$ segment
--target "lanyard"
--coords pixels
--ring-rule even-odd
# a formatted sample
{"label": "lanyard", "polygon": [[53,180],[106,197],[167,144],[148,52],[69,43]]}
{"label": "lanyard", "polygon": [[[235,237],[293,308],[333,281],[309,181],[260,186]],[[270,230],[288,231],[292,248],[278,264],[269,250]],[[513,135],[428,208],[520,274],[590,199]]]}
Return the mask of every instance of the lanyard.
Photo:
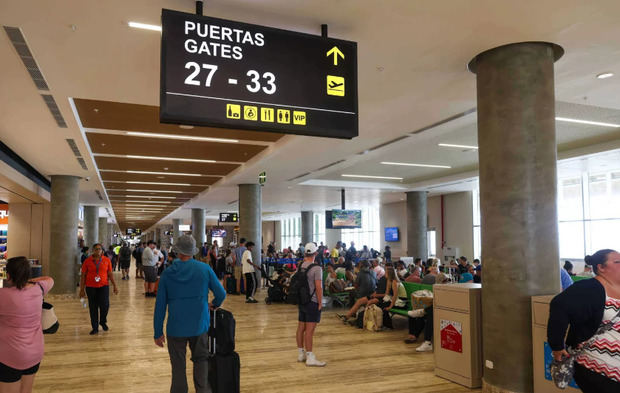
{"label": "lanyard", "polygon": [[93,264],[94,262],[96,267],[96,275],[99,276],[99,267],[102,262],[102,257],[100,257],[99,261],[95,263],[94,261],[93,259]]}

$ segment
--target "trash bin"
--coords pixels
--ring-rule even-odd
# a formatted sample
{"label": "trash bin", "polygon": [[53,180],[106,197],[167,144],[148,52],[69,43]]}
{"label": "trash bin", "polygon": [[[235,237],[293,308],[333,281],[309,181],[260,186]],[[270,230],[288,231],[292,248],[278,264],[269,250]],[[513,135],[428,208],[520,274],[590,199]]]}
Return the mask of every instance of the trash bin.
{"label": "trash bin", "polygon": [[551,378],[550,367],[552,360],[552,356],[551,349],[547,342],[547,325],[549,313],[549,304],[555,295],[547,295],[545,296],[534,296],[531,298],[532,312],[532,330],[534,389],[534,393],[574,392],[582,392],[573,380],[565,390],[560,389],[555,386]]}
{"label": "trash bin", "polygon": [[470,388],[480,387],[482,383],[482,368],[481,309],[481,284],[466,283],[462,284],[437,284],[433,286],[434,300],[434,307],[433,311],[435,370],[436,375]]}

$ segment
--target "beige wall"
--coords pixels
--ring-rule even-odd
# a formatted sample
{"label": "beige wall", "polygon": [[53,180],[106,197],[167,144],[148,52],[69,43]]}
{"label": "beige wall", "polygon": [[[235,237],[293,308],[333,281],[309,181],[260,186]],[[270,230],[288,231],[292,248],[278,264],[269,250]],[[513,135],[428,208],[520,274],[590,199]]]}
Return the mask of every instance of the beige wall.
{"label": "beige wall", "polygon": [[[460,254],[465,256],[469,259],[473,259],[473,208],[471,191],[444,195],[443,218],[444,239],[445,245],[459,248]],[[398,203],[385,204],[381,206],[380,218],[381,222],[381,244],[382,250],[388,243],[391,247],[393,257],[405,256],[407,248],[406,207],[406,202],[396,202]],[[427,198],[428,228],[436,230],[436,247],[437,255],[443,262],[442,243],[442,216],[441,195]],[[384,227],[399,227],[400,242],[386,243],[384,239]]]}
{"label": "beige wall", "polygon": [[276,221],[262,221],[262,249],[266,252],[269,242],[274,241],[278,243],[280,239],[276,239]]}
{"label": "beige wall", "polygon": [[[404,256],[406,256],[407,246],[407,223],[406,204],[404,201],[395,203],[385,204],[381,206],[380,215],[380,229],[381,251],[383,251],[386,245],[390,245],[393,258]],[[396,242],[385,242],[384,227],[398,227],[399,231],[399,237],[400,241]]]}
{"label": "beige wall", "polygon": [[7,248],[9,257],[20,256],[25,256],[32,259],[38,259],[42,265],[44,274],[48,271],[49,252],[50,232],[50,203],[33,204],[27,203],[10,204],[9,226],[7,240],[8,245]]}

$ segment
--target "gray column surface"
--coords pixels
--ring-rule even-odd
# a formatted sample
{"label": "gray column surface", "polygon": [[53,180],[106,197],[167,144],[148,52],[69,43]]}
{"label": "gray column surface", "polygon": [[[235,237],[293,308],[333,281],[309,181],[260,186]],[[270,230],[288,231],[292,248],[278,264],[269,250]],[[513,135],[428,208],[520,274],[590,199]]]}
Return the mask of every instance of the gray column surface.
{"label": "gray column surface", "polygon": [[[252,253],[252,259],[257,265],[261,265],[261,253],[260,253],[262,241],[262,190],[260,185],[256,184],[239,184],[239,221],[240,225],[239,236],[255,243],[255,246]],[[257,274],[260,283],[261,275],[259,270]]]}
{"label": "gray column surface", "polygon": [[85,246],[91,248],[93,244],[97,243],[99,240],[98,230],[99,228],[99,206],[84,206],[84,236]]}
{"label": "gray column surface", "polygon": [[313,211],[301,211],[301,241],[304,245],[313,240]]}
{"label": "gray column surface", "polygon": [[173,225],[172,229],[173,233],[173,244],[176,244],[178,239],[180,235],[180,231],[181,219],[172,219],[172,223]]}
{"label": "gray column surface", "polygon": [[79,176],[51,175],[50,241],[50,255],[49,272],[55,283],[51,293],[56,294],[75,294],[78,280],[77,272],[79,267],[77,238],[78,230],[79,190]]}
{"label": "gray column surface", "polygon": [[554,82],[554,63],[563,53],[562,48],[554,44],[539,42],[526,42],[503,46],[486,51],[475,57],[468,67],[477,74],[478,130],[482,252],[483,273],[482,314],[483,363],[491,361],[494,367],[484,367],[483,392],[533,392],[531,296],[554,294],[560,291],[558,238],[555,111]]}
{"label": "gray column surface", "polygon": [[407,234],[407,256],[425,259],[428,257],[427,246],[427,191],[412,191],[406,193]]}
{"label": "gray column surface", "polygon": [[325,229],[325,244],[328,248],[330,252],[336,245],[338,241],[341,241],[342,234],[341,229]]}
{"label": "gray column surface", "polygon": [[192,235],[196,242],[196,246],[199,250],[203,244],[206,240],[206,213],[205,209],[199,208],[191,208],[191,215]]}
{"label": "gray column surface", "polygon": [[110,245],[116,245],[116,238],[114,238],[115,230],[115,224],[111,223],[108,223],[107,226],[107,243]]}
{"label": "gray column surface", "polygon": [[102,244],[105,247],[104,252],[110,244],[108,238],[108,232],[107,217],[99,217],[98,222],[98,242]]}

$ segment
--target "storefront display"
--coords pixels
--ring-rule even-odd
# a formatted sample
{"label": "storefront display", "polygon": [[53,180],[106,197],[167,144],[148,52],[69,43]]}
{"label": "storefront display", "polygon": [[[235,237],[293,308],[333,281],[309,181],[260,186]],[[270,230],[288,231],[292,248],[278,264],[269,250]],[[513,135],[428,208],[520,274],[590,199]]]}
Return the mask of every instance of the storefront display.
{"label": "storefront display", "polygon": [[2,287],[2,282],[6,277],[6,267],[7,251],[8,243],[7,239],[8,233],[8,222],[9,208],[8,204],[0,203],[0,287]]}

